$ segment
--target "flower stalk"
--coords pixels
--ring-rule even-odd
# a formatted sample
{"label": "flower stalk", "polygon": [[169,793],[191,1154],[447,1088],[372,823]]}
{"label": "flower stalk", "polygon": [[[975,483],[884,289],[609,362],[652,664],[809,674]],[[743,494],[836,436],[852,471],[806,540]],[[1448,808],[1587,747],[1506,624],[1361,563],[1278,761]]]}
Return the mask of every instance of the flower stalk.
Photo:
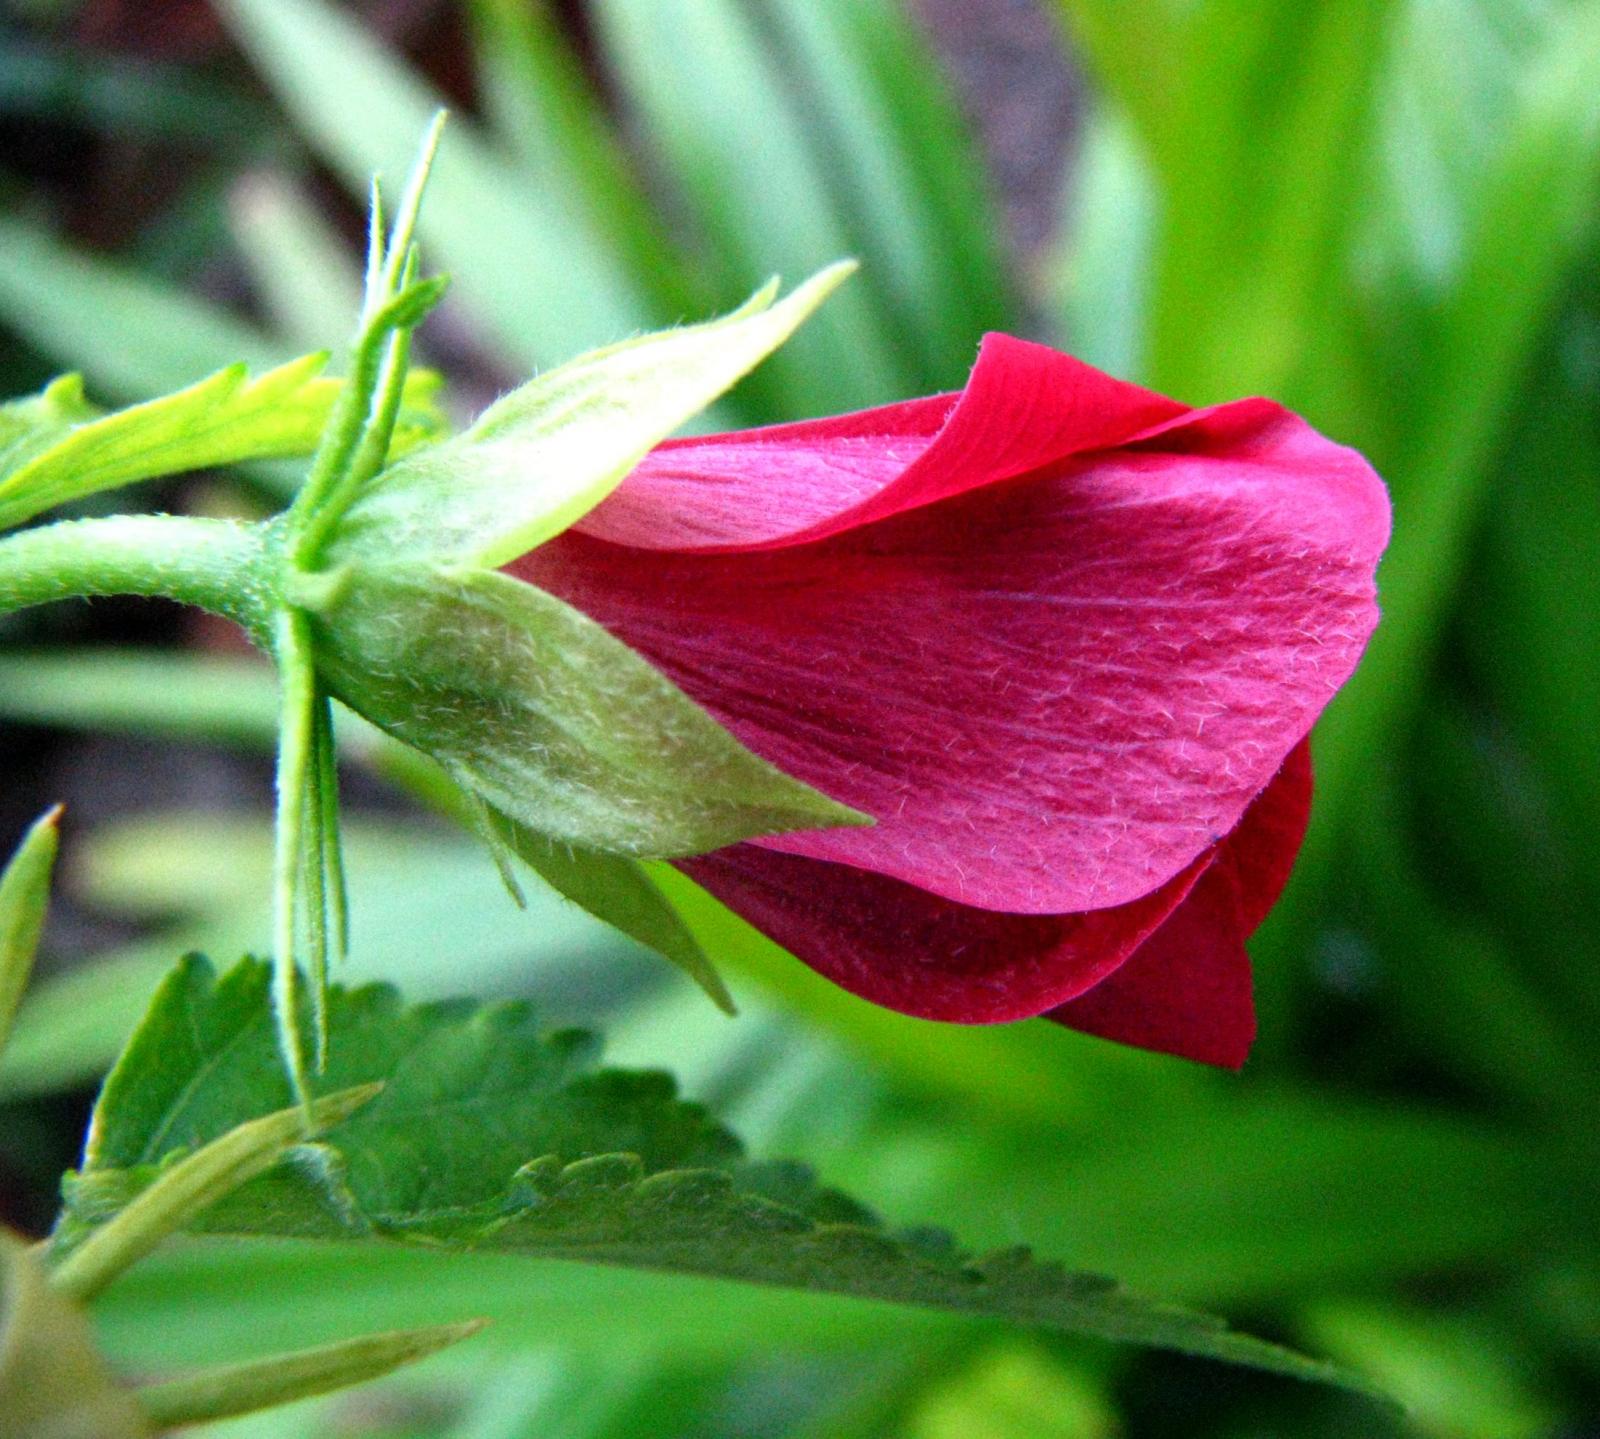
{"label": "flower stalk", "polygon": [[195,606],[238,622],[259,641],[269,632],[269,617],[275,602],[265,527],[226,520],[158,515],[127,515],[48,524],[0,539],[0,614],[64,599],[116,595],[160,597]]}

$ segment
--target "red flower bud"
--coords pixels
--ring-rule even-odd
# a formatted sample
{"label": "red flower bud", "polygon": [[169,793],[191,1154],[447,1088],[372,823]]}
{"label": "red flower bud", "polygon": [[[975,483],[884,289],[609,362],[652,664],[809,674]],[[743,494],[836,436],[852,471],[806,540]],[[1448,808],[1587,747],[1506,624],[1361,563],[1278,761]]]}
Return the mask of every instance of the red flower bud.
{"label": "red flower bud", "polygon": [[904,1013],[963,1023],[1048,1014],[1091,1033],[1236,1067],[1254,1030],[1244,941],[1278,896],[1301,839],[1311,790],[1305,736],[1352,671],[1377,620],[1373,575],[1390,528],[1386,490],[1364,460],[1265,399],[1192,410],[1036,344],[990,335],[964,392],[814,422],[665,443],[576,527],[511,564],[511,572],[565,599],[648,657],[761,757],[876,820],[875,827],[782,834],[680,862],[688,874],[817,970],[853,992]]}

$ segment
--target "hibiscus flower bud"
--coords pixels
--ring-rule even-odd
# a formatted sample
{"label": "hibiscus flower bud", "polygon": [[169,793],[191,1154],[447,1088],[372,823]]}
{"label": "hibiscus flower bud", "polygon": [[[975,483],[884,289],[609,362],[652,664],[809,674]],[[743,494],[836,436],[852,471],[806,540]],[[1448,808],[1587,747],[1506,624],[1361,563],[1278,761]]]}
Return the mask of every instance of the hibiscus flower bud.
{"label": "hibiscus flower bud", "polygon": [[1377,619],[1374,574],[1390,528],[1386,490],[1365,461],[1266,399],[1193,410],[1036,344],[990,335],[964,391],[825,420],[663,443],[575,527],[510,562],[505,572],[596,622],[676,683],[755,754],[875,824],[764,835],[677,862],[686,873],[813,968],[857,995],[908,1014],[961,1023],[1047,1015],[1093,1034],[1232,1067],[1243,1062],[1254,1031],[1245,943],[1284,885],[1305,827],[1311,783],[1306,734],[1356,664]]}

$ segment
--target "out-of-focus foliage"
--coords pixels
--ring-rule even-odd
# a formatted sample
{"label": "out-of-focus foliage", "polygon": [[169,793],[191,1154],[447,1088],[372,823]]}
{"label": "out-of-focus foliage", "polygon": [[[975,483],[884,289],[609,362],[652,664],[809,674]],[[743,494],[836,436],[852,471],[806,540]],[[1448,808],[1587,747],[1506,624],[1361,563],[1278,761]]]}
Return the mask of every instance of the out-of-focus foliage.
{"label": "out-of-focus foliage", "polygon": [[[825,984],[675,878],[662,884],[742,1005],[736,1022],[550,895],[519,917],[462,842],[371,817],[354,853],[359,973],[394,975],[416,993],[530,991],[557,1017],[603,1023],[613,1063],[665,1066],[763,1152],[798,1153],[896,1219],[934,1215],[978,1246],[1023,1241],[1159,1293],[1217,1306],[1371,1374],[1413,1406],[1407,1422],[1330,1392],[846,1301],[525,1261],[260,1245],[172,1249],[105,1296],[103,1337],[127,1367],[236,1359],[361,1330],[493,1314],[494,1329],[426,1372],[233,1429],[254,1436],[883,1435],[1550,1436],[1581,1433],[1600,1419],[1600,942],[1600,771],[1592,735],[1600,694],[1600,13],[1595,0],[1038,1],[1034,38],[1076,58],[1084,95],[1051,253],[1010,253],[974,115],[1005,143],[1003,83],[956,93],[931,20],[952,8],[884,0],[437,0],[428,32],[398,37],[331,0],[224,0],[225,34],[197,23],[196,59],[137,62],[80,40],[121,7],[98,0],[54,0],[0,44],[3,132],[30,142],[0,168],[0,377],[9,396],[77,368],[101,402],[138,401],[242,360],[257,369],[343,338],[355,254],[334,185],[358,203],[373,167],[397,178],[441,94],[457,103],[421,231],[431,263],[457,280],[443,317],[421,340],[455,381],[460,409],[588,346],[732,305],[776,270],[792,281],[849,252],[864,271],[800,338],[722,404],[718,424],[795,418],[958,384],[984,326],[1035,334],[1195,403],[1262,390],[1371,456],[1396,498],[1395,545],[1381,575],[1385,620],[1362,672],[1321,726],[1314,833],[1285,903],[1255,944],[1262,1039],[1243,1077],[1222,1077],[1033,1024],[961,1031],[876,1011]],[[103,1068],[176,948],[261,944],[260,830],[171,812],[68,845],[79,898],[166,923],[166,933],[43,984],[24,1010],[0,1086],[39,1095]],[[17,632],[0,674],[0,719],[269,745],[271,694],[230,660],[165,654],[66,671]],[[42,135],[172,168],[161,202],[88,226],[76,194],[104,174],[30,189],[21,176]],[[5,759],[18,828],[52,797]],[[253,472],[225,503],[248,506],[280,479]],[[19,1145],[42,1132],[44,1111],[13,1103]],[[185,1333],[155,1322],[183,1297]]]}

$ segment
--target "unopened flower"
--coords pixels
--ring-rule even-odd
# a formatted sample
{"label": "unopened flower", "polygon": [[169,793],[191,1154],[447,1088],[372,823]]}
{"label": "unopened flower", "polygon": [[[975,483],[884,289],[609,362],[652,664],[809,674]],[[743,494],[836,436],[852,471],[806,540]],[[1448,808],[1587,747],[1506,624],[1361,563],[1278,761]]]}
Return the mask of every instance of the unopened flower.
{"label": "unopened flower", "polygon": [[1242,1063],[1254,1031],[1245,943],[1285,883],[1304,828],[1311,788],[1306,734],[1354,667],[1377,619],[1373,575],[1390,527],[1385,488],[1365,462],[1275,404],[1255,398],[1197,411],[1039,346],[999,335],[987,338],[965,391],[837,418],[661,444],[581,523],[510,563],[508,572],[566,601],[651,661],[756,754],[876,823],[759,837],[678,862],[689,875],[816,970],[860,996],[908,1014],[966,1023],[1048,1014],[1086,1032],[1225,1065]]}

